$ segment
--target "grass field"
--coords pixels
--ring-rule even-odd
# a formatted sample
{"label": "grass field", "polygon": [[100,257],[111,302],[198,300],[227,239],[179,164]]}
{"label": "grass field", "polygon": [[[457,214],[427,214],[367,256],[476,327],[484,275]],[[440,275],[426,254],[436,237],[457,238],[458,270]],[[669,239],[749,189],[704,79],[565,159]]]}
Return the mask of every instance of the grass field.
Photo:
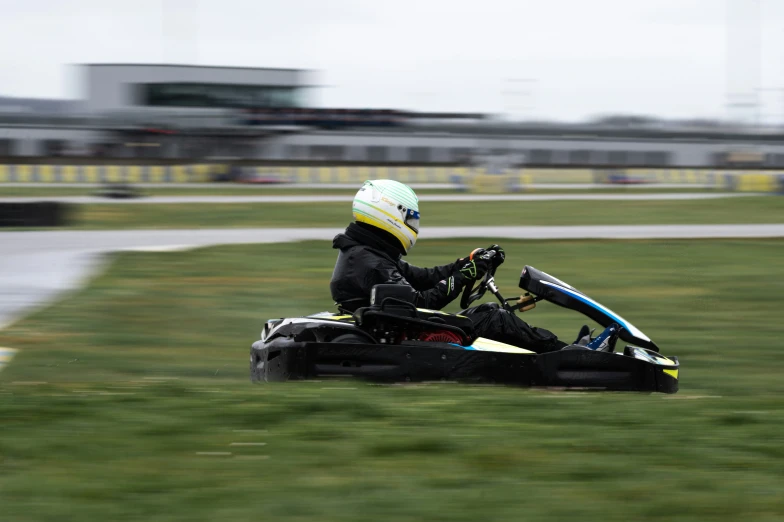
{"label": "grass field", "polygon": [[[140,187],[140,191],[147,196],[193,196],[216,195],[226,196],[233,195],[310,195],[314,194],[351,195],[356,194],[356,189],[336,188],[305,188],[249,185],[217,184],[209,187],[189,187],[185,186],[159,187]],[[0,184],[0,197],[39,197],[62,196],[86,196],[93,195],[101,188],[89,186],[67,186],[63,187],[51,186],[34,187],[9,184]],[[530,193],[543,194],[586,193],[681,193],[725,192],[719,189],[685,186],[676,188],[663,188],[653,185],[644,187],[624,187],[581,189],[541,189],[531,190]],[[419,194],[441,194],[456,193],[456,189],[419,188],[415,190]]]}
{"label": "grass field", "polygon": [[[3,522],[116,520],[181,521],[311,520],[610,521],[776,521],[784,519],[784,420],[780,304],[784,286],[781,240],[713,241],[506,242],[507,260],[497,279],[511,293],[523,262],[549,271],[623,314],[654,339],[665,353],[681,357],[681,391],[675,396],[540,391],[450,385],[378,386],[342,381],[252,385],[248,381],[248,351],[265,319],[331,309],[327,286],[335,256],[325,242],[212,248],[185,253],[125,253],[87,288],[0,333],[0,345],[21,349],[18,356],[0,375],[0,503]],[[452,260],[488,240],[421,241],[409,260],[426,266]],[[583,318],[545,303],[523,316],[530,322],[572,339]]]}
{"label": "grass field", "polygon": [[[655,224],[709,224],[784,223],[784,197],[768,196],[748,196],[739,198],[726,198],[686,201],[675,200],[645,201],[537,201],[501,202],[421,202],[422,226],[485,225],[552,225]],[[328,227],[343,226],[351,218],[350,203],[276,203],[238,204],[92,204],[75,206],[73,210],[74,227],[85,229],[187,228],[248,227]]]}

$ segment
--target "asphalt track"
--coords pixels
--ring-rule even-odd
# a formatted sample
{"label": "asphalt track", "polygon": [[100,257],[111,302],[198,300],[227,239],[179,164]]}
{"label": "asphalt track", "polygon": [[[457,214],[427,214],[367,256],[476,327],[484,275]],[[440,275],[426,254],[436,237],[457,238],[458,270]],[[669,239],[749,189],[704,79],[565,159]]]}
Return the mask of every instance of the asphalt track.
{"label": "asphalt track", "polygon": [[[106,253],[131,250],[164,251],[225,244],[269,243],[310,240],[328,240],[343,229],[329,228],[306,229],[213,229],[191,230],[65,231],[0,232],[0,329],[65,292],[79,287],[105,262]],[[784,238],[784,224],[764,225],[651,225],[629,226],[545,226],[523,227],[430,227],[420,235],[421,239],[472,237],[483,238],[507,238],[536,240],[551,239],[655,239],[680,238]]]}
{"label": "asphalt track", "polygon": [[[8,197],[0,197],[0,203],[23,202],[57,201],[74,204],[217,204],[258,203],[346,203],[352,201],[354,195],[284,195],[280,196],[264,195],[247,196],[239,195],[235,196],[155,196],[125,199],[113,199],[91,196]],[[418,199],[422,202],[482,202],[515,201],[601,201],[618,200],[622,201],[681,200],[699,200],[738,197],[759,196],[759,194],[751,193],[652,193],[647,194],[503,194],[499,195],[461,194],[421,194]]]}

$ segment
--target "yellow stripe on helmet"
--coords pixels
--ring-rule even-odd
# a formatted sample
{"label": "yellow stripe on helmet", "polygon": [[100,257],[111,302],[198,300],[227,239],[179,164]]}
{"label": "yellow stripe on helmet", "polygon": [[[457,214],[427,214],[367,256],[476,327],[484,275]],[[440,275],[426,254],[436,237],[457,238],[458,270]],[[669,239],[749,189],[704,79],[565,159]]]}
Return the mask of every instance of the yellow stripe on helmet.
{"label": "yellow stripe on helmet", "polygon": [[374,210],[378,211],[404,226],[408,228],[413,232],[415,237],[417,237],[418,233],[408,226],[405,222],[398,217],[376,206],[369,205],[368,203],[361,201],[357,201],[357,203],[360,203],[366,206],[370,207]]}
{"label": "yellow stripe on helmet", "polygon": [[407,251],[412,245],[409,239],[400,233],[399,230],[385,222],[374,217],[363,213],[355,213],[354,216],[357,221],[371,225],[382,229],[392,234],[399,240]]}

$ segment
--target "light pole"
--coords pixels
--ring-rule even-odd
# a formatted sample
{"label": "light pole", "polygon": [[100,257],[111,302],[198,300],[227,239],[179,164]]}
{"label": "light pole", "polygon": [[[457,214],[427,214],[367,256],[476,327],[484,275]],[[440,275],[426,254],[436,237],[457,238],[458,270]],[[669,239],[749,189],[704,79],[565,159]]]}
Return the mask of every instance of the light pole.
{"label": "light pole", "polygon": [[761,0],[726,0],[726,91],[727,99],[726,108],[730,120],[739,119],[759,123],[759,90],[761,71]]}
{"label": "light pole", "polygon": [[[760,92],[770,92],[779,93],[782,97],[782,110],[784,111],[784,92],[784,88],[761,88],[757,90]],[[780,126],[784,126],[784,113],[782,111]]]}
{"label": "light pole", "polygon": [[[520,111],[520,119],[531,118],[534,106],[533,93],[538,80],[533,78],[509,78],[505,80],[506,87],[501,91],[503,110],[511,120],[515,120],[515,111]],[[522,104],[515,103],[510,99],[523,98]]]}

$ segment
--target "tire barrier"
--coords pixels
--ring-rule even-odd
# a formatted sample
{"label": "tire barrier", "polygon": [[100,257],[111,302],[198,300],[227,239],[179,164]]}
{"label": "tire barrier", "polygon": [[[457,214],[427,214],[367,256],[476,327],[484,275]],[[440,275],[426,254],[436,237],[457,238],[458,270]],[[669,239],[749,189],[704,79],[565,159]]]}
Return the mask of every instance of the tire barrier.
{"label": "tire barrier", "polygon": [[784,174],[774,171],[699,169],[626,169],[615,173],[626,175],[626,182],[662,183],[689,186],[700,186],[730,191],[775,193],[783,191],[780,180]]}
{"label": "tire barrier", "polygon": [[495,170],[480,167],[435,167],[413,166],[388,167],[380,166],[297,167],[283,166],[264,166],[243,168],[242,176],[247,182],[268,183],[319,184],[351,184],[358,185],[368,179],[378,178],[391,179],[409,184],[438,184],[449,185],[458,190],[468,190],[484,192],[502,192],[526,190],[525,186],[534,183],[593,183],[591,169],[536,169],[514,168]]}
{"label": "tire barrier", "polygon": [[778,192],[779,189],[777,176],[768,174],[746,174],[737,176],[734,184],[735,190],[742,192]]}
{"label": "tire barrier", "polygon": [[206,183],[212,181],[229,170],[228,165],[218,164],[179,165],[165,166],[101,165],[26,165],[0,165],[0,183],[77,183],[95,184],[104,183]]}
{"label": "tire barrier", "polygon": [[593,169],[589,168],[510,168],[495,170],[482,167],[408,166],[254,166],[239,167],[226,164],[197,164],[168,166],[64,165],[0,165],[0,185],[18,183],[159,184],[203,183],[225,181],[267,184],[283,183],[294,184],[344,184],[357,185],[368,179],[387,178],[410,184],[434,184],[449,185],[455,189],[483,192],[525,191],[537,184],[663,184],[708,187],[721,190],[784,193],[784,173],[773,171],[665,168]]}
{"label": "tire barrier", "polygon": [[143,193],[133,185],[125,184],[109,184],[92,194],[98,197],[102,197],[112,199],[133,199],[143,197]]}
{"label": "tire barrier", "polygon": [[414,166],[404,167],[360,166],[258,166],[241,168],[240,178],[246,182],[267,183],[333,184],[360,184],[368,179],[392,179],[405,183],[449,184],[460,185],[476,170],[465,167],[436,167]]}
{"label": "tire barrier", "polygon": [[58,227],[70,224],[71,211],[71,207],[65,203],[54,201],[43,201],[39,202],[14,202],[0,203],[0,227]]}

